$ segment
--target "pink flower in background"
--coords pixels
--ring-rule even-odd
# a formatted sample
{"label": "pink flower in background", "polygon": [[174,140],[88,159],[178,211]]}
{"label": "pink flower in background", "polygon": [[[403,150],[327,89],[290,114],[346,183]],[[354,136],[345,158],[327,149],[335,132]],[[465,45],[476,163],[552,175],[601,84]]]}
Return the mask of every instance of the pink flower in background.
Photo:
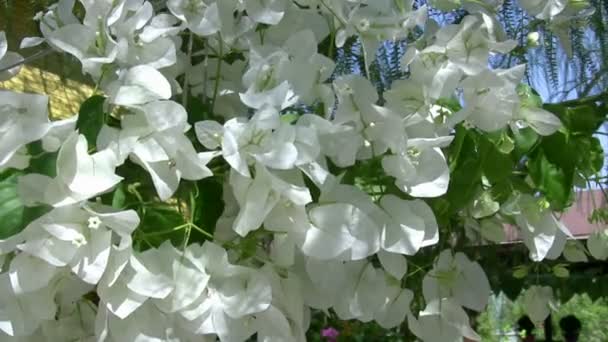
{"label": "pink flower in background", "polygon": [[338,330],[332,327],[328,327],[321,330],[321,336],[326,338],[328,342],[336,342],[339,335],[340,334]]}

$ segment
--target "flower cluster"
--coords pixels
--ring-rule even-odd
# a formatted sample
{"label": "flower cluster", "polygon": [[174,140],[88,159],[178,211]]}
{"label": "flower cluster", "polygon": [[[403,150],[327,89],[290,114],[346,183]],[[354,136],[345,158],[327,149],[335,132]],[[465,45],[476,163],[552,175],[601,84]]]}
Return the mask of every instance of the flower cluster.
{"label": "flower cluster", "polygon": [[[526,65],[504,70],[488,68],[489,56],[511,52],[518,43],[507,38],[496,18],[495,2],[430,1],[441,10],[463,5],[470,13],[458,24],[441,26],[428,18],[426,6],[414,9],[408,1],[283,0],[167,0],[161,8],[143,0],[79,0],[77,12],[74,0],[62,0],[37,16],[42,36],[23,40],[23,49],[42,44],[75,57],[105,96],[103,125],[94,136],[82,131],[78,118],[49,121],[46,96],[0,91],[0,169],[24,170],[17,187],[23,205],[47,209],[19,233],[0,242],[3,265],[0,275],[0,336],[6,341],[200,341],[204,340],[243,341],[257,333],[258,341],[304,341],[312,309],[331,310],[341,319],[355,319],[391,328],[406,322],[414,334],[427,342],[480,338],[470,327],[466,310],[482,311],[492,290],[481,266],[461,252],[454,253],[440,242],[440,225],[427,199],[445,195],[451,180],[446,148],[454,143],[454,130],[459,124],[485,132],[530,128],[542,135],[551,135],[563,125],[554,115],[521,99],[518,90]],[[182,184],[214,176],[222,180],[224,210],[209,240],[175,247],[169,240],[153,248],[139,248],[140,211],[101,204],[100,196],[113,192],[125,179],[119,169],[127,163],[149,175],[157,199],[169,203]],[[483,194],[459,215],[487,240],[500,242],[503,222],[517,222],[533,261],[561,255],[569,233],[541,199],[516,192],[503,206]],[[401,65],[410,75],[380,96],[369,79],[360,75],[333,76],[336,61],[318,47],[328,40],[330,52],[355,37],[362,42],[366,70],[373,61],[377,47],[387,39],[405,39],[423,31],[408,47]],[[410,257],[431,246],[441,252],[422,281],[425,309],[414,314],[409,308],[415,293],[404,286]],[[40,141],[45,152],[57,153],[55,170],[50,174],[29,172],[28,144]],[[385,182],[370,186],[346,181],[348,172],[367,162],[376,162]],[[525,8],[540,19],[559,20],[564,2],[522,1]],[[22,58],[7,50],[5,36],[0,34],[0,70]],[[186,109],[189,101],[199,98],[208,103],[207,115],[195,120]],[[253,250],[244,258],[238,247],[253,241]],[[595,238],[595,250],[606,249],[605,239]],[[446,99],[460,99],[459,109],[446,105]],[[2,81],[18,71],[14,68],[0,74]],[[294,108],[305,109],[295,117],[290,113]]]}

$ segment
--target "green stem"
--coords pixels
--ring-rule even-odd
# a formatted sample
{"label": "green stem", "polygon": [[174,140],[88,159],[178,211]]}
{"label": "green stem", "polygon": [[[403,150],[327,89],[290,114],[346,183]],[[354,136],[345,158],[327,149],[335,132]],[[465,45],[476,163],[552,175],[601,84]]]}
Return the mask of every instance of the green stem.
{"label": "green stem", "polygon": [[[182,104],[186,109],[187,107],[188,100],[189,80],[189,73],[187,70],[184,77],[184,83],[182,97]],[[187,55],[189,66],[192,61],[193,39],[193,34],[190,30],[189,34]]]}
{"label": "green stem", "polygon": [[211,112],[214,116],[215,114],[215,105],[219,89],[219,85],[221,76],[221,72],[223,53],[223,42],[222,38],[221,33],[218,32],[218,39],[219,49],[218,53],[219,57],[217,59],[216,74],[212,103],[211,108]]}

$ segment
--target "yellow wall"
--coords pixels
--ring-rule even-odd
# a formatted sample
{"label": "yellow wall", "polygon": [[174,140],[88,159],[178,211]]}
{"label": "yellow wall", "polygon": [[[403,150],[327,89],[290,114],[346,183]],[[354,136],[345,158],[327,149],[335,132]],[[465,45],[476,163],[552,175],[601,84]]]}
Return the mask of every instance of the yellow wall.
{"label": "yellow wall", "polygon": [[89,97],[93,92],[93,87],[70,79],[63,79],[58,75],[48,71],[43,70],[33,66],[24,66],[21,70],[18,76],[4,82],[0,82],[0,89],[7,89],[19,92],[25,92],[43,94],[49,95],[50,102],[50,113],[53,118],[65,118],[77,113],[81,103]]}
{"label": "yellow wall", "polygon": [[[18,76],[8,81],[0,82],[0,89],[8,89],[19,92],[26,92],[46,94],[50,97],[50,113],[53,118],[64,118],[72,115],[77,112],[81,103],[92,94],[93,89],[88,78],[82,75],[79,62],[68,56],[57,53],[53,53],[41,59],[33,61],[31,65],[24,66]],[[32,55],[39,51],[40,47],[18,51],[19,42],[25,37],[39,36],[38,25],[33,19],[34,15],[56,1],[52,0],[0,0],[0,30],[5,31],[9,42],[9,50],[20,53],[25,57]]]}

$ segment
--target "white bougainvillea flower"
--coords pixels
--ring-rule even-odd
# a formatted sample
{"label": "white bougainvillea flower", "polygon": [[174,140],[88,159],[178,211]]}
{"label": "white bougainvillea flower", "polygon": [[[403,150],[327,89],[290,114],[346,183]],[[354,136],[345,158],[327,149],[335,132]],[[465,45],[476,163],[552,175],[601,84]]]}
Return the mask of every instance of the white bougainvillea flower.
{"label": "white bougainvillea flower", "polygon": [[0,72],[0,82],[5,81],[17,75],[21,69],[20,63],[23,61],[23,57],[17,53],[8,51],[8,43],[6,37],[5,31],[0,31],[0,70],[9,69]]}
{"label": "white bougainvillea flower", "polygon": [[420,248],[436,244],[439,240],[439,235],[438,226],[434,215],[431,209],[424,201],[418,200],[413,200],[409,201],[403,200],[393,195],[386,195],[381,198],[380,205],[388,215],[389,219],[383,228],[381,241],[383,249],[390,252],[410,255],[414,255]]}
{"label": "white bougainvillea flower", "polygon": [[123,319],[139,309],[147,301],[151,301],[158,310],[167,313],[173,313],[195,302],[204,293],[209,277],[200,261],[193,259],[188,251],[182,253],[178,251],[167,241],[156,249],[151,249],[132,256],[129,250],[118,254],[110,261],[109,272],[101,281],[98,286],[98,291],[101,300],[109,311],[118,318]]}
{"label": "white bougainvillea flower", "polygon": [[358,152],[364,145],[364,139],[359,129],[351,125],[340,125],[324,119],[316,115],[306,114],[298,119],[297,126],[302,127],[306,127],[312,130],[316,133],[320,149],[319,152],[328,157],[337,165],[341,167],[346,167],[351,166],[356,162]]}
{"label": "white bougainvillea flower", "polygon": [[523,294],[522,303],[524,307],[524,310],[531,320],[537,324],[543,322],[548,317],[552,310],[555,310],[555,305],[553,297],[553,290],[547,286],[538,286],[534,285],[527,289]]}
{"label": "white bougainvillea flower", "polygon": [[213,152],[203,152],[197,153],[191,141],[183,134],[191,128],[187,121],[187,114],[182,105],[172,101],[156,101],[134,108],[135,112],[122,119],[122,130],[104,126],[99,134],[97,144],[99,148],[112,149],[122,163],[129,155],[133,161],[143,167],[150,175],[159,196],[163,201],[170,198],[177,189],[181,179],[198,180],[213,175],[210,169],[205,165],[219,153]]}
{"label": "white bougainvillea flower", "polygon": [[[307,258],[299,254],[296,260],[296,265],[295,269],[302,284],[302,291],[304,299],[306,305],[316,309],[324,310],[328,309],[335,304],[340,296],[342,289],[348,286],[348,282],[354,280],[348,276],[347,269],[344,265],[349,263],[337,260],[321,260],[314,258]],[[356,261],[353,263],[362,263],[365,261]]]}
{"label": "white bougainvillea flower", "polygon": [[48,97],[42,95],[26,94],[21,94],[8,91],[0,91],[0,168],[6,167],[9,161],[17,152],[22,147],[27,144],[41,139],[49,130],[51,125],[48,116],[47,106],[48,104]]}
{"label": "white bougainvillea flower", "polygon": [[245,8],[247,12],[248,16],[256,22],[265,24],[274,25],[278,24],[284,16],[288,1],[284,0],[253,0],[249,1],[245,1]]}
{"label": "white bougainvillea flower", "polygon": [[144,65],[139,65],[121,73],[116,80],[109,84],[106,88],[109,103],[120,105],[129,106],[145,104],[157,100],[168,100],[171,96],[171,85],[161,73],[152,67]]}
{"label": "white bougainvillea flower", "polygon": [[[62,271],[55,266],[37,257],[27,253],[20,253],[15,256],[11,263],[7,273],[10,280],[10,284],[13,292],[17,295],[24,295],[47,287],[52,280]],[[17,247],[20,248],[22,244]]]}
{"label": "white bougainvillea flower", "polygon": [[250,16],[240,15],[233,15],[242,11],[243,3],[236,0],[226,0],[222,1],[200,0],[195,1],[187,0],[170,0],[167,5],[172,14],[184,22],[191,31],[200,36],[209,36],[221,32],[221,39],[228,44],[233,44],[235,40],[255,27],[255,23],[250,18]]}
{"label": "white bougainvillea flower", "polygon": [[537,19],[546,20],[552,19],[563,11],[564,11],[568,4],[568,1],[558,0],[519,0],[518,3],[531,15],[537,18]]}
{"label": "white bougainvillea flower", "polygon": [[[501,38],[506,35],[501,30],[496,32],[498,25],[495,26],[496,20],[483,13],[480,15],[471,15],[464,18],[462,22],[458,25],[458,31],[452,36],[449,39],[445,46],[447,55],[450,61],[459,67],[466,75],[475,75],[487,69],[487,62],[491,51],[502,53],[507,53],[513,49],[517,44],[515,40],[510,40],[498,42],[496,40]],[[438,35],[438,43],[440,44],[444,37],[441,31]],[[449,36],[450,29],[449,26],[442,30]]]}
{"label": "white bougainvillea flower", "polygon": [[[42,322],[54,319],[57,308],[54,300],[54,294],[51,288],[47,286],[43,286],[39,289],[35,291],[22,294],[15,294],[10,278],[9,273],[1,273],[0,278],[0,333],[3,332],[10,336],[28,336],[35,332]],[[39,279],[36,274],[32,274],[32,278],[27,280],[36,283]]]}
{"label": "white bougainvillea flower", "polygon": [[282,79],[281,70],[286,67],[289,60],[288,52],[278,49],[269,52],[264,50],[252,49],[249,62],[249,67],[243,76],[243,85],[247,88],[246,92],[240,94],[241,101],[250,108],[259,109],[266,107],[276,108],[278,111],[294,105],[298,100],[298,98],[287,80]]}
{"label": "white bougainvillea flower", "polygon": [[388,274],[395,278],[395,279],[400,280],[406,275],[408,269],[407,262],[406,258],[402,255],[398,253],[389,252],[385,250],[381,250],[376,254],[379,260],[381,265],[386,272]]}
{"label": "white bougainvillea flower", "polygon": [[514,120],[521,120],[516,123],[523,123],[524,126],[529,126],[539,134],[545,136],[553,134],[563,126],[561,121],[556,115],[541,108],[525,106],[522,106],[519,112],[515,115]]}
{"label": "white bougainvillea flower", "polygon": [[600,260],[604,260],[608,259],[608,229],[601,229],[593,232],[588,238],[586,244],[590,254],[596,259]]}
{"label": "white bougainvillea flower", "polygon": [[351,319],[356,319],[365,322],[373,320],[377,311],[385,304],[385,298],[387,290],[387,284],[385,274],[383,270],[374,268],[371,263],[363,262],[345,264],[351,280],[346,287],[342,289],[342,294],[333,308],[340,319],[346,320]]}
{"label": "white bougainvillea flower", "polygon": [[[515,220],[522,234],[523,240],[530,252],[530,258],[535,261],[541,261],[551,253],[555,257],[560,255],[565,245],[565,241],[567,237],[573,237],[568,228],[561,222],[555,216],[548,208],[547,202],[541,199],[536,199],[529,195],[521,195],[519,199],[519,206],[521,213],[515,216]],[[551,250],[554,244],[559,246],[558,250],[555,249]]]}
{"label": "white bougainvillea flower", "polygon": [[423,278],[423,291],[425,299],[427,303],[435,300],[440,300],[446,298],[451,298],[457,303],[465,307],[479,312],[483,311],[491,294],[491,290],[489,282],[483,270],[479,264],[468,259],[466,255],[461,252],[454,254],[449,250],[445,250],[440,255],[432,270]]}
{"label": "white bougainvillea flower", "polygon": [[4,171],[6,169],[14,169],[23,170],[29,166],[31,157],[28,153],[28,150],[26,146],[23,146],[17,150],[1,167],[0,165],[0,171]]}
{"label": "white bougainvillea flower", "polygon": [[199,0],[195,1],[187,0],[168,0],[167,6],[171,13],[179,19],[185,22],[190,30],[198,35],[207,36],[218,32],[221,27],[221,21],[218,6],[221,1],[207,1]]}
{"label": "white bougainvillea flower", "polygon": [[568,261],[573,263],[578,262],[588,262],[587,252],[582,242],[575,240],[568,240],[564,248],[563,253],[564,258]]}
{"label": "white bougainvillea flower", "polygon": [[52,288],[55,303],[57,308],[53,319],[41,322],[40,328],[25,341],[39,341],[48,339],[60,341],[67,340],[85,340],[95,335],[95,323],[97,310],[88,299],[83,298],[89,293],[94,290],[94,286],[83,282],[75,276],[64,274],[53,283]]}
{"label": "white bougainvillea flower", "polygon": [[38,203],[43,203],[58,207],[72,204],[84,201],[111,189],[123,179],[113,172],[119,161],[113,151],[107,149],[89,155],[87,142],[84,136],[74,132],[66,140],[59,151],[57,158],[57,175],[54,179],[40,174],[29,174],[19,179],[20,196],[26,205],[34,205]]}
{"label": "white bougainvillea flower", "polygon": [[280,117],[277,111],[271,108],[266,108],[259,111],[248,121],[243,118],[236,118],[228,120],[222,129],[218,124],[207,121],[196,123],[197,138],[208,148],[216,148],[221,144],[223,157],[234,170],[246,177],[251,177],[250,166],[257,162],[269,168],[284,170],[293,168],[298,158],[298,150],[295,145],[296,131],[293,126],[281,121]]}
{"label": "white bougainvillea flower", "polygon": [[232,337],[242,339],[246,338],[255,332],[255,315],[264,311],[270,307],[272,299],[272,294],[270,282],[262,272],[245,267],[229,263],[226,251],[213,243],[207,242],[201,246],[193,245],[191,258],[198,260],[205,268],[210,277],[206,293],[197,301],[180,312],[193,332],[202,334],[215,333],[223,340]]}
{"label": "white bougainvillea flower", "polygon": [[406,152],[396,155],[386,155],[382,160],[382,166],[387,174],[395,178],[395,185],[404,192],[416,197],[437,197],[446,193],[449,182],[449,169],[444,155],[440,148],[436,147],[422,145],[416,148],[416,143],[410,140],[409,146]]}
{"label": "white bougainvillea flower", "polygon": [[288,81],[294,92],[298,97],[299,102],[311,105],[318,99],[326,100],[329,93],[333,97],[331,90],[328,85],[323,84],[333,73],[335,66],[334,61],[321,54],[317,53],[318,42],[312,29],[307,29],[292,34],[283,45],[283,50],[288,54],[288,60],[286,60],[279,70],[280,77]]}
{"label": "white bougainvillea flower", "polygon": [[380,247],[380,227],[362,210],[351,204],[345,203],[323,204],[309,210],[311,224],[305,235],[301,248],[303,253],[308,256],[326,260],[330,259],[357,260],[363,259],[377,252]]}
{"label": "white bougainvillea flower", "polygon": [[[107,266],[111,247],[115,246],[119,249],[125,249],[131,246],[131,234],[139,224],[139,219],[135,211],[116,211],[108,207],[93,204],[90,208],[72,205],[54,209],[28,225],[22,233],[25,237],[25,241],[17,247],[23,252],[36,257],[55,267],[68,267],[80,278],[87,283],[96,284],[101,278]],[[113,241],[117,241],[116,246]]]}
{"label": "white bougainvillea flower", "polygon": [[283,338],[288,340],[301,341],[306,341],[305,335],[310,317],[310,311],[304,304],[301,281],[297,275],[291,272],[286,275],[280,276],[273,265],[267,264],[260,270],[270,282],[272,294],[272,304],[268,309],[258,314],[256,319],[258,335],[267,336],[266,340],[273,338]]}
{"label": "white bougainvillea flower", "polygon": [[386,329],[389,329],[397,326],[403,322],[407,316],[411,316],[410,305],[414,295],[412,291],[408,289],[403,289],[399,286],[400,284],[389,279],[387,279],[388,284],[384,293],[384,302],[376,312],[374,316],[375,321],[381,326]]}
{"label": "white bougainvillea flower", "polygon": [[481,337],[471,328],[468,315],[457,302],[451,299],[439,299],[429,302],[424,310],[420,312],[418,319],[408,315],[408,325],[410,330],[423,341],[434,342],[443,342],[447,341],[452,342],[462,341],[463,337],[475,341],[481,341]]}
{"label": "white bougainvillea flower", "polygon": [[346,26],[340,29],[336,35],[336,46],[342,47],[346,41],[347,37],[357,34],[363,44],[363,51],[367,68],[374,61],[376,52],[382,41],[403,39],[408,36],[410,30],[418,26],[423,26],[427,18],[427,6],[421,6],[417,9],[413,10],[400,3],[392,3],[385,1],[371,2],[365,6],[357,6],[351,9],[344,8],[336,3],[332,3],[332,9],[330,13],[340,13],[339,16],[345,18],[340,21],[346,22]]}
{"label": "white bougainvillea flower", "polygon": [[383,95],[386,102],[385,106],[388,108],[404,117],[407,117],[414,114],[424,115],[428,112],[429,102],[428,96],[425,87],[418,82],[408,79],[403,80],[395,80],[391,85],[391,89],[387,90]]}
{"label": "white bougainvillea flower", "polygon": [[106,64],[112,63],[116,58],[118,51],[118,46],[109,39],[107,30],[102,25],[102,32],[97,31],[97,24],[93,27],[75,23],[60,27],[55,30],[50,32],[45,37],[51,46],[61,51],[72,55],[81,62],[83,70],[96,78],[100,77],[102,73],[102,67]]}
{"label": "white bougainvillea flower", "polygon": [[[241,78],[246,69],[246,65],[244,61],[237,60],[230,64],[222,60],[218,66],[218,58],[208,58],[207,60],[191,67],[188,72],[188,80],[191,86],[190,91],[195,95],[202,95],[204,91],[207,97],[213,98],[215,94],[214,111],[218,114],[228,119],[236,117],[247,111],[247,107],[240,101],[239,93],[245,91]],[[212,120],[202,121],[218,124],[218,122]],[[215,86],[209,87],[206,82],[212,82]],[[217,74],[218,67],[222,73]],[[216,91],[215,84],[217,84],[217,93]]]}
{"label": "white bougainvillea flower", "polygon": [[[258,164],[255,169],[257,174],[254,179],[247,178],[234,171],[230,175],[230,182],[234,196],[239,206],[239,211],[233,223],[233,230],[241,236],[245,236],[251,231],[259,228],[266,221],[269,225],[268,229],[273,230],[297,232],[297,228],[292,230],[289,227],[299,221],[301,225],[306,226],[302,219],[301,215],[305,215],[304,206],[312,201],[309,190],[305,186],[301,175],[298,171],[290,172],[273,172]],[[277,212],[285,208],[294,210],[280,213]],[[280,227],[285,224],[289,226]]]}
{"label": "white bougainvillea flower", "polygon": [[505,127],[519,112],[519,97],[516,91],[516,87],[523,77],[525,70],[525,65],[519,65],[510,69],[489,71],[491,70],[486,70],[474,76],[466,78],[462,83],[465,106],[459,111],[449,118],[449,123],[453,126],[463,120],[466,120],[478,128],[485,131],[490,132],[498,130]]}
{"label": "white bougainvillea flower", "polygon": [[[401,61],[402,67],[408,67],[411,72],[409,80],[420,87],[423,95],[429,99],[449,98],[454,92],[463,75],[462,70],[455,64],[450,61],[445,54],[445,48],[431,46],[419,51],[413,46],[408,48]],[[413,93],[418,95],[418,91]]]}
{"label": "white bougainvillea flower", "polygon": [[146,302],[136,311],[127,317],[122,319],[114,315],[104,308],[100,308],[97,317],[96,324],[97,336],[101,336],[100,341],[126,342],[129,341],[179,341],[194,340],[196,337],[198,341],[209,342],[210,340],[201,336],[190,336],[184,333],[181,328],[175,322],[174,315],[168,314],[161,311],[151,302]]}
{"label": "white bougainvillea flower", "polygon": [[78,117],[78,115],[74,115],[66,119],[59,120],[51,122],[49,131],[44,136],[42,139],[42,146],[45,151],[50,152],[56,152],[75,129]]}

